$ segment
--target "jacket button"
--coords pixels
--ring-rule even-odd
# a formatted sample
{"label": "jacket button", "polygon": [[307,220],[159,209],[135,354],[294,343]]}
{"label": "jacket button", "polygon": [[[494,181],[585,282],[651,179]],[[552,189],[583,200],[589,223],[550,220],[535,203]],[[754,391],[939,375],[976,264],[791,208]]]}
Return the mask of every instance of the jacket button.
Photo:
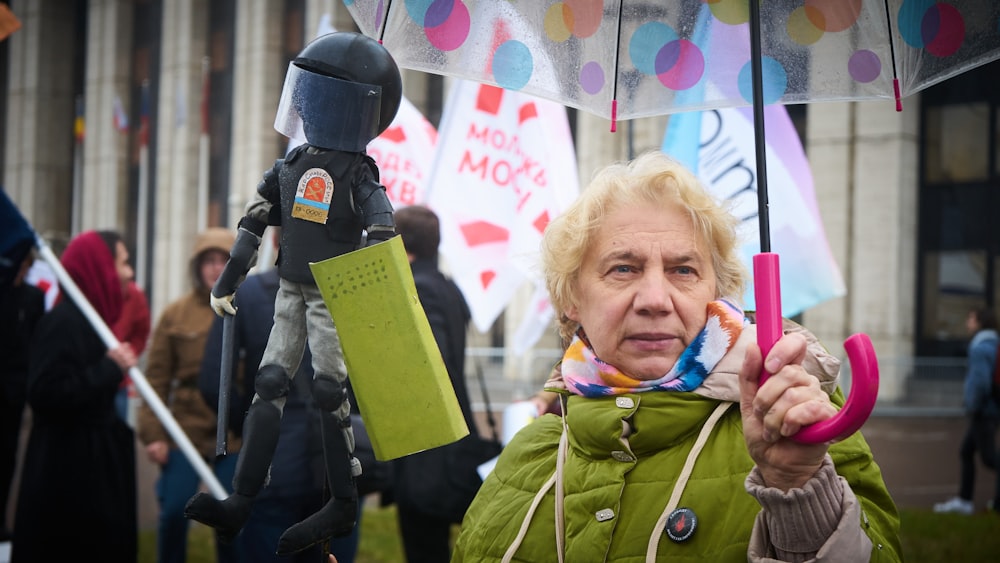
{"label": "jacket button", "polygon": [[614,518],[614,513],[612,509],[607,508],[598,511],[595,513],[595,517],[598,522],[602,522],[610,520]]}
{"label": "jacket button", "polygon": [[617,450],[611,452],[612,458],[618,461],[623,462],[631,462],[636,461],[628,452]]}
{"label": "jacket button", "polygon": [[633,399],[629,397],[622,397],[620,396],[615,399],[616,406],[622,409],[629,409],[633,408],[635,404]]}

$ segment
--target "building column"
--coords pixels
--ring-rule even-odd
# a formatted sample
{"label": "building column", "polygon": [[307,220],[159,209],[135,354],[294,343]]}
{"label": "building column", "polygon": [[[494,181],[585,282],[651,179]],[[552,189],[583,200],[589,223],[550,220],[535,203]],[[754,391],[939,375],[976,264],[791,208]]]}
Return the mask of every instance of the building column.
{"label": "building column", "polygon": [[[244,215],[246,205],[255,192],[263,174],[282,153],[280,148],[283,137],[274,130],[274,118],[281,92],[282,82],[274,80],[275,70],[282,67],[282,25],[275,25],[283,20],[282,4],[274,0],[242,3],[236,13],[236,42],[234,56],[234,84],[229,201],[229,215],[235,229],[235,222]],[[282,68],[280,76],[285,76]]]}
{"label": "building column", "polygon": [[883,101],[815,106],[810,107],[808,148],[820,210],[833,252],[845,278],[848,295],[808,310],[803,315],[804,322],[835,355],[844,358],[843,341],[853,333],[862,332],[870,336],[879,359],[880,377],[880,401],[892,401],[903,394],[906,376],[904,363],[895,360],[912,356],[916,286],[915,280],[918,182],[919,102],[916,97],[908,99],[902,113],[895,112],[890,102]]}
{"label": "building column", "polygon": [[208,52],[208,0],[179,0],[175,2],[165,2],[162,17],[163,43],[158,101],[156,170],[150,197],[155,201],[153,269],[158,284],[151,303],[152,310],[159,311],[191,288],[189,261],[193,242],[198,234],[198,198],[199,148],[201,125],[202,70],[203,58]]}
{"label": "building column", "polygon": [[86,129],[81,201],[75,203],[79,208],[80,230],[109,228],[121,231],[126,223],[128,131],[117,131],[114,122],[114,105],[117,100],[125,114],[129,116],[129,76],[133,14],[131,0],[92,0],[88,11],[87,54],[84,100]]}
{"label": "building column", "polygon": [[46,238],[65,242],[70,236],[70,210],[69,199],[72,192],[74,143],[73,129],[75,106],[73,91],[73,58],[76,36],[74,21],[75,11],[54,0],[37,0],[17,3],[15,13],[23,26],[7,38],[9,49],[9,77],[7,97],[7,123],[4,135],[5,167],[3,187],[37,233]]}

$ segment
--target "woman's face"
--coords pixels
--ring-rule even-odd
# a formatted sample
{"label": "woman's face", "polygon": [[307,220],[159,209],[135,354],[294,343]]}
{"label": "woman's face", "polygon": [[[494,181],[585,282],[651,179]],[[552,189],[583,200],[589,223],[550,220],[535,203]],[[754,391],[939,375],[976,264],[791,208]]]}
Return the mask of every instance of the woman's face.
{"label": "woman's face", "polygon": [[647,380],[663,376],[673,367],[682,352],[703,328],[707,318],[707,304],[716,298],[716,278],[708,245],[699,238],[688,215],[677,207],[657,208],[641,205],[624,207],[606,215],[590,247],[584,255],[576,290],[578,301],[567,311],[567,315],[582,326],[598,357],[636,379]]}
{"label": "woman's face", "polygon": [[116,244],[115,257],[115,266],[123,291],[124,291],[128,284],[134,277],[134,271],[129,262],[129,253],[125,243],[119,240]]}
{"label": "woman's face", "polygon": [[214,249],[205,251],[200,260],[199,265],[201,280],[204,287],[212,288],[222,273],[229,258],[229,254],[220,250]]}

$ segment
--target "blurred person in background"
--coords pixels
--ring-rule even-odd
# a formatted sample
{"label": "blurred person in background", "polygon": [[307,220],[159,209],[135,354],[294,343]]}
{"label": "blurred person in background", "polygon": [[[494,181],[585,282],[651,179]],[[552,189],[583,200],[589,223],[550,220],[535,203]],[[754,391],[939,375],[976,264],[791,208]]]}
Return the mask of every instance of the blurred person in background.
{"label": "blurred person in background", "polygon": [[[122,314],[119,319],[111,329],[119,341],[129,343],[137,358],[141,357],[146,348],[151,329],[151,315],[146,294],[134,281],[131,280],[127,283]],[[116,409],[123,420],[130,423],[129,400],[133,385],[127,373],[116,396]]]}
{"label": "blurred person in background", "polygon": [[35,259],[34,250],[28,252],[11,284],[0,296],[0,542],[7,542],[12,538],[6,517],[15,468],[26,396],[30,345],[38,322],[45,312],[44,291],[25,281],[25,276]]}
{"label": "blurred person in background", "polygon": [[964,382],[963,401],[967,419],[967,429],[962,439],[959,450],[960,466],[960,481],[958,495],[948,500],[934,505],[934,512],[945,513],[951,512],[968,515],[976,511],[973,500],[975,481],[977,451],[985,466],[998,472],[993,500],[987,508],[994,511],[1000,509],[1000,475],[995,442],[1000,416],[1000,407],[991,394],[993,377],[998,359],[998,319],[992,308],[982,306],[969,311],[966,321],[966,329],[971,338],[968,348],[967,369]]}
{"label": "blurred person in background", "polygon": [[[65,558],[66,549],[79,550],[104,562],[133,563],[137,560],[137,507],[134,433],[116,413],[114,399],[126,371],[136,365],[136,357],[128,342],[109,350],[81,308],[63,290],[55,306],[40,319],[31,345],[27,402],[32,411],[32,425],[25,455],[17,504],[11,563],[51,562]],[[106,326],[112,326],[120,316],[126,283],[133,277],[128,251],[119,234],[112,231],[87,231],[72,239],[61,256],[61,264]]]}
{"label": "blurred person in background", "polygon": [[[146,378],[195,447],[213,469],[221,484],[227,488],[231,487],[237,456],[226,456],[216,460],[215,455],[217,418],[200,393],[198,382],[208,334],[215,316],[210,306],[209,292],[224,268],[235,237],[231,230],[216,227],[207,229],[197,236],[190,258],[190,272],[192,288],[188,293],[167,305],[156,324],[148,352]],[[156,496],[160,508],[157,541],[157,563],[183,563],[186,559],[189,520],[184,516],[184,506],[188,499],[198,491],[200,479],[194,467],[173,441],[150,407],[144,404],[138,413],[138,432],[148,459],[160,467],[160,475],[156,483]],[[217,542],[218,562],[238,561],[234,547]],[[238,450],[238,440],[232,439],[233,450]]]}
{"label": "blurred person in background", "polygon": [[[477,432],[464,375],[466,338],[471,313],[461,291],[454,282],[439,270],[440,221],[437,215],[426,206],[409,206],[394,211],[396,230],[402,240],[410,264],[417,294],[442,357],[466,423],[472,434]],[[452,456],[462,453],[460,442],[415,453],[393,461],[394,488],[393,493],[407,563],[449,562],[451,552],[451,527],[459,523],[475,492],[466,498],[451,485],[449,461]]]}

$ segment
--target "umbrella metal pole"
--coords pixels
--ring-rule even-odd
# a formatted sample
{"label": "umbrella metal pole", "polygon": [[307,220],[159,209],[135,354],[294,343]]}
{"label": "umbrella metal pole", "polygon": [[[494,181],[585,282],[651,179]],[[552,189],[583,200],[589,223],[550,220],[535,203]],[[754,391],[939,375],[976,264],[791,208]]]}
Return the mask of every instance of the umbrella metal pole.
{"label": "umbrella metal pole", "polygon": [[[763,356],[767,356],[773,346],[782,335],[779,259],[777,254],[771,252],[769,232],[769,207],[767,187],[766,155],[760,20],[760,10],[758,0],[750,0],[749,24],[751,45],[752,97],[754,124],[759,233],[760,237],[760,253],[753,257],[754,288],[757,332],[757,342]],[[766,381],[768,374],[762,371],[760,382]]]}
{"label": "umbrella metal pole", "polygon": [[763,92],[762,59],[759,0],[749,1],[750,16],[751,61],[752,81],[752,97],[755,143],[756,173],[760,242],[760,252],[765,253],[770,252],[769,224],[769,206],[767,190],[767,181],[765,139],[765,126]]}
{"label": "umbrella metal pole", "polygon": [[[761,37],[759,0],[749,0],[754,127],[755,139],[759,220],[761,252],[753,257],[754,288],[758,347],[765,358],[773,346],[783,334],[782,327],[779,260],[777,254],[770,251],[769,224],[766,167]],[[874,408],[878,391],[878,364],[871,341],[866,335],[858,333],[851,336],[844,342],[852,370],[852,388],[842,408],[834,417],[802,428],[792,439],[802,443],[820,443],[843,439],[860,429]],[[763,369],[759,381],[762,386],[770,375]]]}

